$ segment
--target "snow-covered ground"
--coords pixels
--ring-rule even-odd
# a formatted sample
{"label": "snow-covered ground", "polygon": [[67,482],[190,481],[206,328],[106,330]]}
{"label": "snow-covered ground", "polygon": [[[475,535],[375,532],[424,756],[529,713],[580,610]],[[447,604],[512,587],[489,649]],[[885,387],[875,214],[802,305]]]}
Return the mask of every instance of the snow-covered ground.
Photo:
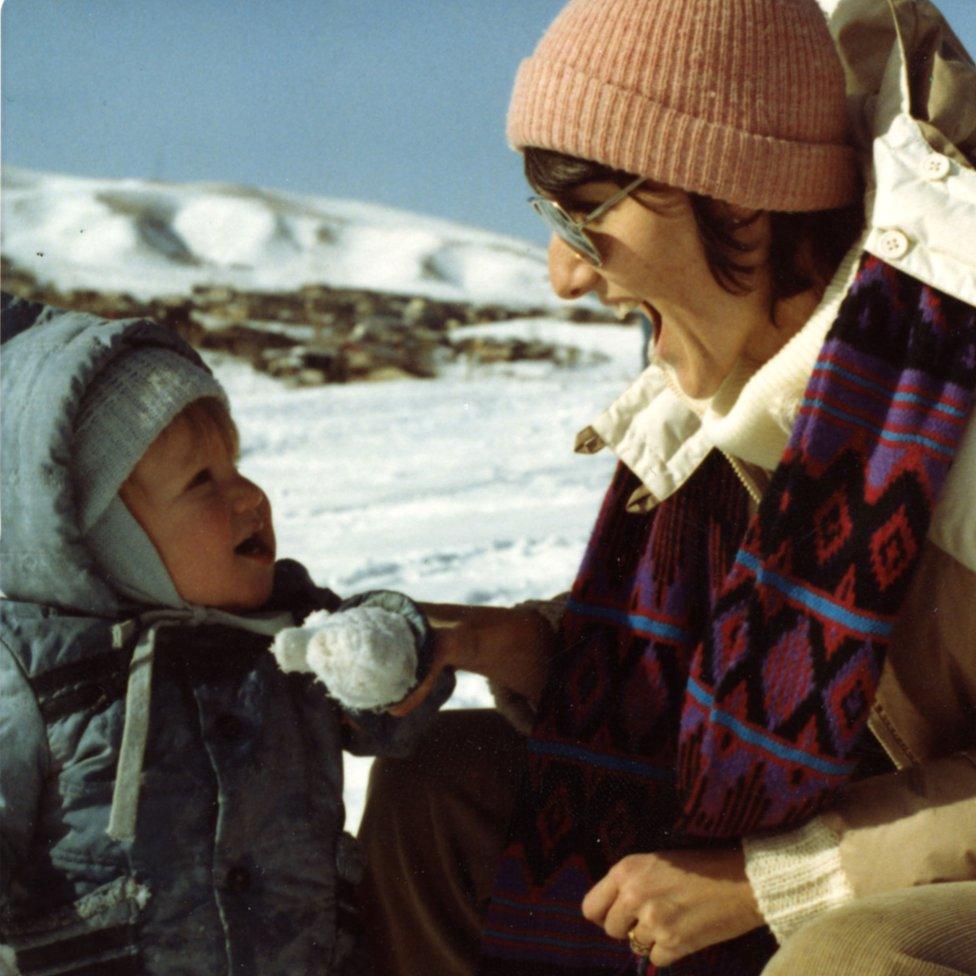
{"label": "snow-covered ground", "polygon": [[[623,388],[639,367],[639,333],[634,327],[572,325],[560,320],[533,318],[467,330],[570,344],[601,354],[570,370],[542,362],[489,367],[454,366],[436,380],[289,389],[236,360],[211,358],[217,374],[229,391],[242,434],[243,469],[270,493],[281,553],[305,561],[318,581],[344,595],[376,587],[397,588],[418,599],[503,605],[559,593],[570,585],[613,463],[608,455],[584,457],[572,454],[573,435]],[[559,307],[545,284],[545,253],[531,245],[453,224],[355,202],[307,198],[241,187],[96,180],[6,170],[3,185],[3,256],[62,291],[80,288],[130,292],[139,297],[184,294],[196,283],[284,291],[311,283],[360,287],[506,305]],[[349,826],[355,830],[361,811],[369,761],[351,759],[348,765]],[[464,675],[451,704],[457,707],[488,703],[484,682]]]}
{"label": "snow-covered ground", "polygon": [[[614,397],[635,372],[638,360],[638,330],[612,326],[572,326],[553,320],[522,320],[494,328],[509,334],[564,341],[604,352],[608,361],[575,369],[539,368],[458,370],[439,379],[290,390],[234,360],[210,360],[229,392],[242,433],[242,470],[268,491],[274,510],[280,553],[304,561],[317,581],[344,595],[377,587],[398,589],[420,600],[506,605],[528,598],[553,596],[569,587],[612,467],[610,455],[578,456],[571,452],[574,434]],[[347,802],[350,830],[360,818],[369,761],[347,756]],[[463,675],[451,704],[456,707],[487,705],[489,698],[481,679]]]}

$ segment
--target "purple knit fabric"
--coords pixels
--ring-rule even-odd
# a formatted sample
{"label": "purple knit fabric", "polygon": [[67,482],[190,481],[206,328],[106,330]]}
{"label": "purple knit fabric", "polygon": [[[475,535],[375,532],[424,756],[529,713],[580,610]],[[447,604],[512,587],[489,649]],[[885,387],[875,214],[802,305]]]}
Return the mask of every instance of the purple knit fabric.
{"label": "purple knit fabric", "polygon": [[[562,632],[564,646],[540,709],[530,760],[486,924],[481,973],[615,973],[635,965],[625,944],[609,939],[579,913],[582,896],[620,858],[630,853],[727,843],[759,828],[786,829],[807,820],[852,775],[867,738],[866,723],[890,633],[915,571],[936,502],[971,411],[976,380],[976,311],[867,256],[821,351],[790,443],[754,518],[748,519],[746,495],[723,458],[714,453],[676,494],[648,515],[627,515],[624,505],[637,480],[621,466],[610,488],[573,590]],[[764,929],[690,957],[667,970],[674,976],[748,976],[759,973],[776,945]]]}

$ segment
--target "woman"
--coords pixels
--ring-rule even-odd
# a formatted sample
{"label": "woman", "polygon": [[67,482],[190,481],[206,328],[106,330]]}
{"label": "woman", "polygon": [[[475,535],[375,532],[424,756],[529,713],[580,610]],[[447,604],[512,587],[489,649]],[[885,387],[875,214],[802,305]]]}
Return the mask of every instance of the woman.
{"label": "woman", "polygon": [[[557,294],[640,308],[654,323],[653,365],[579,439],[578,450],[613,449],[621,460],[558,628],[559,649],[526,749],[525,772],[484,924],[481,973],[614,973],[631,960],[685,974],[976,972],[976,522],[971,503],[976,467],[976,430],[969,420],[976,383],[976,187],[972,65],[930,4],[899,0],[845,0],[832,17],[836,48],[815,0],[574,0],[561,13],[517,76],[509,121],[509,140],[523,152],[536,208],[552,228],[549,274]],[[429,953],[449,942],[450,907],[403,895],[396,874],[448,896],[444,876],[468,878],[467,902],[439,971],[469,971],[471,951],[457,945],[482,889],[470,873],[463,826],[431,825],[460,866],[402,846],[394,869],[366,818],[376,936],[391,946],[390,971],[411,971],[396,948],[424,930]],[[436,805],[438,785],[423,786],[428,753],[397,771],[380,767],[371,801],[388,808],[408,792]],[[520,763],[517,743],[473,766],[502,794],[505,763]],[[480,871],[492,860],[489,823],[505,810],[479,811]]]}

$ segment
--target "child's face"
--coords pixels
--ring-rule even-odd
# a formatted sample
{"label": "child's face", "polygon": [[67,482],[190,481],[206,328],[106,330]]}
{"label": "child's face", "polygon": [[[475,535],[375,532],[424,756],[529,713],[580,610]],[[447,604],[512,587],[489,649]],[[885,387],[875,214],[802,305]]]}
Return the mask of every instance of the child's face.
{"label": "child's face", "polygon": [[269,502],[262,490],[239,473],[230,447],[213,421],[191,422],[179,415],[147,450],[120,491],[121,498],[155,546],[181,598],[190,603],[230,610],[256,609],[267,600],[272,588],[275,554],[275,539]]}

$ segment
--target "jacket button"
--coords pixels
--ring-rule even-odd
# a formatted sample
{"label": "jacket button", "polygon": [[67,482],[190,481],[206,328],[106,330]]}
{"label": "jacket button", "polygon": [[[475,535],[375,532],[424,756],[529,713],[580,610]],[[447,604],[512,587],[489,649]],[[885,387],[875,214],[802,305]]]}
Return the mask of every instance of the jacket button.
{"label": "jacket button", "polygon": [[935,182],[945,179],[950,174],[951,168],[951,162],[949,158],[939,153],[931,153],[924,158],[921,169],[924,179]]}
{"label": "jacket button", "polygon": [[224,886],[227,890],[239,892],[247,889],[251,883],[251,875],[247,868],[240,866],[236,866],[229,869],[225,877]]}
{"label": "jacket button", "polygon": [[905,233],[897,229],[892,229],[882,233],[879,241],[879,245],[882,257],[889,260],[898,260],[906,255],[910,246],[910,241]]}

